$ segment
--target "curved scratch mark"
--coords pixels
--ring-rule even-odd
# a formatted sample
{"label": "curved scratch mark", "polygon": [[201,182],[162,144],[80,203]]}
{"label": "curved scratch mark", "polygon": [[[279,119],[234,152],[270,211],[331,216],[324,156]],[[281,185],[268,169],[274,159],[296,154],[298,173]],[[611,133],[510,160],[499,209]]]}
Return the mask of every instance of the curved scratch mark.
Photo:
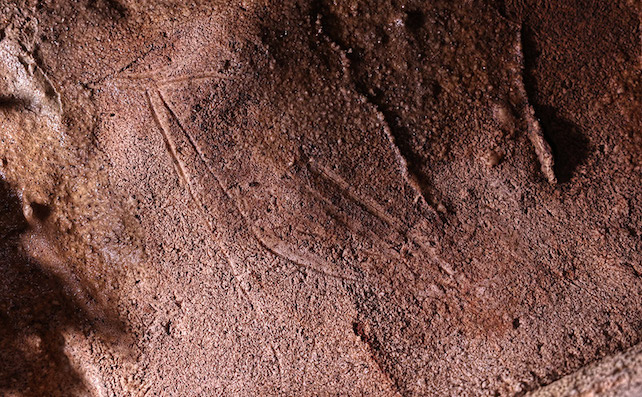
{"label": "curved scratch mark", "polygon": [[[317,261],[311,258],[307,258],[308,263],[302,263],[300,259],[307,259],[301,257],[297,259],[292,258],[288,255],[283,253],[278,247],[271,247],[257,232],[251,221],[240,207],[238,203],[224,187],[218,175],[212,169],[203,153],[196,143],[191,134],[186,130],[173,110],[168,104],[162,93],[158,91],[159,97],[187,139],[191,147],[197,154],[199,158],[206,166],[206,168],[216,181],[222,191],[230,202],[233,203],[236,209],[243,218],[248,228],[252,233],[260,247],[267,251],[271,254],[295,265],[300,268],[304,268],[327,277],[334,278],[339,280],[357,283],[357,279],[347,277],[330,273],[315,267],[320,265]],[[198,203],[203,208],[202,204]]]}
{"label": "curved scratch mark", "polygon": [[400,171],[403,177],[416,195],[416,202],[420,199],[434,214],[438,214],[431,202],[427,200],[421,185],[421,178],[410,165],[406,154],[403,153],[398,142],[399,138],[399,134],[395,133],[389,112],[384,111],[382,102],[376,99],[373,95],[368,92],[367,88],[354,79],[350,60],[348,56],[349,50],[332,35],[326,27],[324,22],[325,16],[321,11],[323,7],[321,4],[317,4],[316,24],[318,33],[323,35],[329,43],[331,48],[339,53],[344,72],[355,92],[357,94],[374,109],[377,119],[381,122],[383,131],[398,162]]}
{"label": "curved scratch mark", "polygon": [[[177,153],[175,144],[167,131],[167,126],[161,120],[155,106],[150,93],[147,90],[147,95],[153,116],[159,127],[169,153],[175,165],[180,177],[186,185],[186,188],[201,212],[205,208],[202,203],[194,193],[187,173]],[[266,331],[267,326],[260,309],[255,307],[255,303],[244,286],[239,278],[238,272],[226,250],[221,247],[221,251],[225,255],[227,265],[241,292],[249,304],[251,308],[261,319],[262,328]],[[272,342],[267,340],[276,359],[281,384],[283,384],[281,365],[281,361]],[[216,234],[216,229],[208,216],[205,216],[207,225],[212,234]],[[167,109],[171,111],[165,102],[159,90],[156,93]]]}

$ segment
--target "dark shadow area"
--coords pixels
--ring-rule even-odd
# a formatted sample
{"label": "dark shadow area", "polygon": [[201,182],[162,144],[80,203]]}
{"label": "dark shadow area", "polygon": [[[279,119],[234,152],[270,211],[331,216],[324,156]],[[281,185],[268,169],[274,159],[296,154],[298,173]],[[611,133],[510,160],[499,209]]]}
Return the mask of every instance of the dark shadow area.
{"label": "dark shadow area", "polygon": [[0,395],[11,391],[24,396],[67,396],[86,392],[82,378],[72,367],[64,351],[65,344],[64,331],[73,329],[86,333],[97,319],[89,314],[68,292],[62,279],[44,269],[20,251],[19,236],[30,227],[24,218],[19,199],[10,190],[5,182],[0,178]]}
{"label": "dark shadow area", "polygon": [[0,109],[20,108],[27,109],[31,108],[31,101],[28,99],[14,96],[10,96],[0,95]]}
{"label": "dark shadow area", "polygon": [[117,0],[90,0],[88,3],[88,8],[93,10],[98,13],[105,16],[110,17],[116,20],[128,17],[131,11],[121,1]]}
{"label": "dark shadow area", "polygon": [[555,107],[540,104],[537,100],[537,81],[533,73],[540,52],[538,48],[536,34],[524,23],[521,30],[522,49],[524,58],[524,73],[523,78],[524,86],[529,102],[533,108],[541,126],[545,138],[552,150],[554,158],[554,171],[559,183],[566,183],[571,179],[577,167],[585,160],[589,153],[589,142],[582,132],[579,126],[559,116],[558,111]]}
{"label": "dark shadow area", "polygon": [[582,133],[580,127],[569,121],[559,116],[557,110],[550,106],[534,106],[546,139],[552,149],[555,162],[553,168],[559,183],[564,183],[570,181],[577,167],[584,162],[589,153],[589,141]]}
{"label": "dark shadow area", "polygon": [[406,12],[406,22],[405,24],[408,29],[414,32],[422,28],[426,22],[426,17],[424,13],[420,10],[414,10]]}

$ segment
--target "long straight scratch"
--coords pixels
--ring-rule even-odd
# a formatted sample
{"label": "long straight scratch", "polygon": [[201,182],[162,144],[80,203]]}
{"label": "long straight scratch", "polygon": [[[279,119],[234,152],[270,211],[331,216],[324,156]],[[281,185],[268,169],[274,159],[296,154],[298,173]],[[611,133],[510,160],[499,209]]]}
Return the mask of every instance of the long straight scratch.
{"label": "long straight scratch", "polygon": [[178,175],[181,180],[187,187],[188,192],[193,200],[198,203],[199,201],[194,195],[189,182],[186,171],[178,157],[174,143],[169,136],[166,125],[161,121],[157,110],[148,89],[146,94],[152,114],[162,136],[167,151],[170,155],[173,164]]}

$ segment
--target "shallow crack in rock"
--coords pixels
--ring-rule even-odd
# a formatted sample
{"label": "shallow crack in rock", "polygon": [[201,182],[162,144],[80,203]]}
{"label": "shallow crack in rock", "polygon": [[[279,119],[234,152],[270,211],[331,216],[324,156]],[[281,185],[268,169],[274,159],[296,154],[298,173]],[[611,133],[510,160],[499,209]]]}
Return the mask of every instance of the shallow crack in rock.
{"label": "shallow crack in rock", "polygon": [[340,52],[341,62],[344,68],[346,75],[354,88],[374,109],[378,118],[381,122],[385,133],[392,147],[398,158],[402,174],[410,185],[417,192],[417,199],[420,199],[427,205],[437,214],[437,212],[434,208],[435,203],[426,199],[426,189],[421,186],[425,184],[424,178],[420,177],[415,164],[409,160],[409,153],[400,146],[401,134],[396,133],[396,128],[394,127],[397,123],[394,116],[387,110],[384,103],[380,100],[365,86],[354,78],[354,72],[351,70],[353,62],[350,56],[351,50],[334,37],[324,22],[328,17],[324,13],[324,6],[323,2],[318,0],[312,8],[312,16],[319,33],[323,34],[329,41],[332,47]]}
{"label": "shallow crack in rock", "polygon": [[521,113],[526,123],[527,129],[527,135],[532,144],[540,164],[542,173],[546,178],[550,184],[555,185],[557,180],[554,170],[554,159],[550,144],[547,142],[539,120],[532,105],[532,99],[526,87],[524,74],[527,73],[524,52],[524,26],[521,30],[517,30],[517,36],[515,53],[517,54],[522,69],[520,74],[520,78],[517,84],[518,89],[524,100],[521,106],[522,110]]}

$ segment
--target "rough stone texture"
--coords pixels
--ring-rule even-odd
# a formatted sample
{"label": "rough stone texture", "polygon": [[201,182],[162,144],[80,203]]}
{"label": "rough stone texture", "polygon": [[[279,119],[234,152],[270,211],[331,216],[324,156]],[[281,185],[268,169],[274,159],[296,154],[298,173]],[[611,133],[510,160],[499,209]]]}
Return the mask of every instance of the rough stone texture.
{"label": "rough stone texture", "polygon": [[604,396],[633,397],[642,395],[642,345],[637,345],[627,351],[610,356],[598,362],[588,365],[580,370],[559,380],[548,386],[539,389],[528,395],[532,397],[576,396]]}
{"label": "rough stone texture", "polygon": [[285,1],[0,1],[0,103],[1,217],[0,392],[11,395],[520,395],[550,383],[594,361],[637,344],[642,336],[642,116],[641,5],[636,1]]}

